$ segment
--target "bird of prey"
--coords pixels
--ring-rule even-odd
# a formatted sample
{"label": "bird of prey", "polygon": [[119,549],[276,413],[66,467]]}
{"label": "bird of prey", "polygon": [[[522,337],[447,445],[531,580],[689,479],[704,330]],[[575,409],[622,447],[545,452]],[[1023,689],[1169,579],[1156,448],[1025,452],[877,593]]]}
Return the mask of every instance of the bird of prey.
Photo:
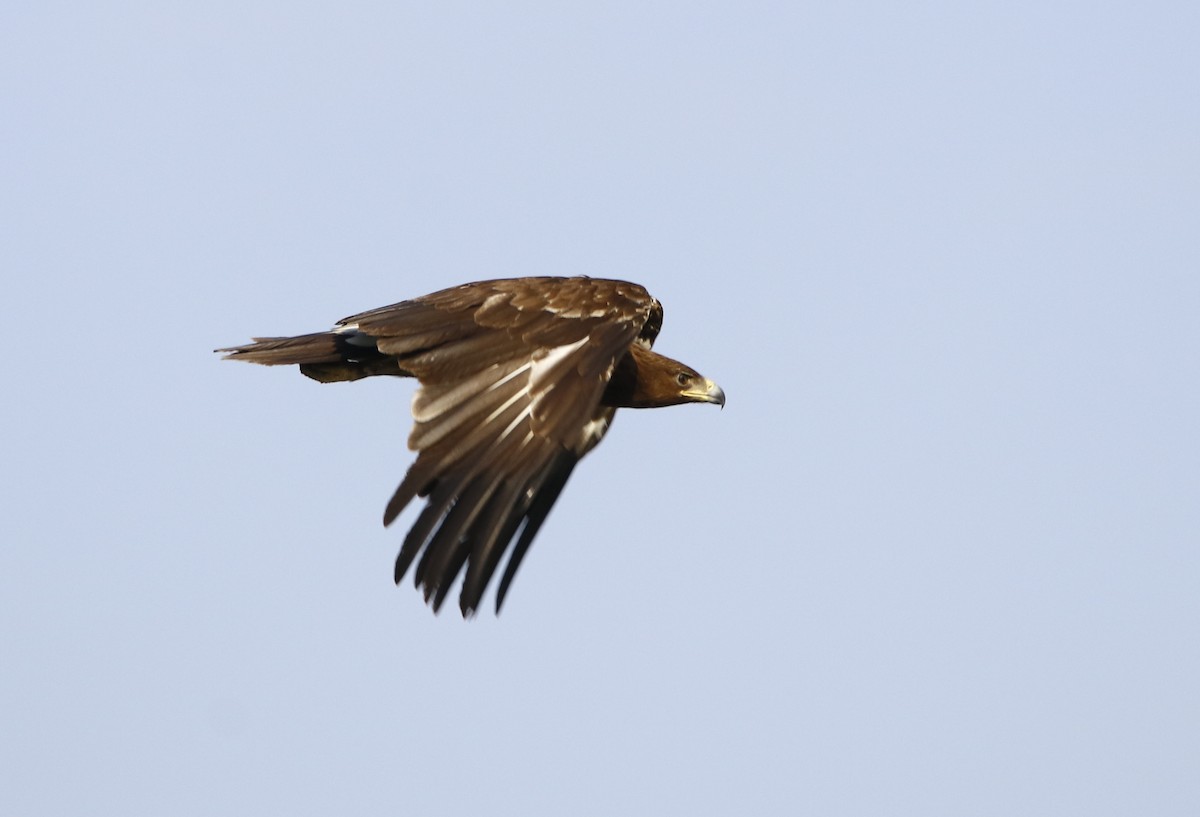
{"label": "bird of prey", "polygon": [[639,285],[625,281],[572,277],[531,277],[470,283],[344,318],[330,331],[291,337],[256,338],[252,344],[216,350],[228,358],[268,365],[298,364],[302,374],[324,383],[386,375],[416,378],[420,384],[412,400],[413,428],[407,444],[418,455],[386,507],[383,522],[388,526],[416,496],[426,503],[406,537],[394,566],[398,584],[418,557],[414,580],[436,613],[466,565],[459,602],[464,617],[474,614],[504,552],[511,550],[495,599],[498,613],[518,566],[578,461],[602,440],[618,408],[654,408],[694,402],[725,405],[724,391],[689,367],[650,350],[664,319],[661,304]]}

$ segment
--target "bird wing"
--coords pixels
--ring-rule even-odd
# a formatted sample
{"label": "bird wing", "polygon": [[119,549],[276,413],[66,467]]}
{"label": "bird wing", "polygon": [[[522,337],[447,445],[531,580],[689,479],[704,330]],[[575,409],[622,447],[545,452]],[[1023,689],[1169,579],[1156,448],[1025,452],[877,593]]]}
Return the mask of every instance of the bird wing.
{"label": "bird wing", "polygon": [[389,525],[416,496],[427,502],[407,536],[396,562],[395,577],[398,583],[420,554],[413,579],[437,610],[466,564],[460,605],[465,615],[475,611],[501,557],[519,532],[497,594],[497,611],[522,558],[577,463],[602,437],[615,411],[599,402],[617,361],[635,341],[649,346],[661,323],[661,306],[640,286],[626,282],[584,278],[524,278],[468,284],[341,320],[342,331],[371,338],[379,351],[392,356],[421,382],[411,404],[414,422],[408,445],[419,454],[388,504],[383,521]]}

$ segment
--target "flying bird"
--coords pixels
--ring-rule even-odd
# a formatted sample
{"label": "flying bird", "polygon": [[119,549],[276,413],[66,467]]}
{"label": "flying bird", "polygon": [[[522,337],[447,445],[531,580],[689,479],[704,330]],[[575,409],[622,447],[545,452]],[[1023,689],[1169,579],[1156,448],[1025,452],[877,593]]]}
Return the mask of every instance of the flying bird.
{"label": "flying bird", "polygon": [[724,391],[690,367],[650,350],[663,322],[663,307],[642,286],[624,281],[586,278],[529,277],[470,283],[344,318],[330,331],[291,337],[255,338],[252,344],[216,350],[227,358],[269,365],[298,365],[302,374],[321,382],[351,381],[373,376],[415,377],[420,384],[412,400],[413,427],[407,444],[418,456],[386,506],[383,523],[389,526],[416,496],[426,503],[404,541],[394,566],[398,584],[419,557],[413,578],[436,613],[466,565],[458,604],[464,616],[473,615],[505,551],[510,551],[495,599],[498,613],[518,567],[578,461],[602,440],[618,408],[654,408],[695,402],[725,405]]}

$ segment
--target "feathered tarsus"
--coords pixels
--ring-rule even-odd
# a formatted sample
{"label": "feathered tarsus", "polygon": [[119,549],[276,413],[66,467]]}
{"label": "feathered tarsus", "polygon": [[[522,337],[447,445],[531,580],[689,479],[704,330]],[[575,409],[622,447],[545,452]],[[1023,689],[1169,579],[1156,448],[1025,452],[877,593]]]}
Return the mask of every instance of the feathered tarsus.
{"label": "feathered tarsus", "polygon": [[303,374],[322,382],[350,381],[376,375],[413,376],[421,383],[411,403],[414,422],[408,445],[419,454],[386,507],[384,523],[389,525],[416,496],[427,502],[405,539],[395,564],[397,584],[416,561],[414,580],[437,611],[466,565],[459,606],[469,616],[478,606],[503,553],[514,542],[497,591],[496,606],[499,611],[516,570],[579,459],[601,441],[618,407],[649,408],[696,402],[724,404],[724,392],[690,368],[650,350],[662,324],[662,306],[637,284],[607,279],[537,277],[486,281],[463,285],[345,318],[332,331],[291,337],[257,338],[253,344],[217,350],[228,358],[270,365],[298,365]]}

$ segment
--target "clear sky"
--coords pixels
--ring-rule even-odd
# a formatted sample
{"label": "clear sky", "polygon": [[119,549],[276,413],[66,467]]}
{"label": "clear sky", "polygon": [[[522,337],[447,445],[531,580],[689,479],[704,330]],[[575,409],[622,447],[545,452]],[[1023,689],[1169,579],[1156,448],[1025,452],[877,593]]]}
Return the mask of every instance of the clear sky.
{"label": "clear sky", "polygon": [[[0,13],[0,256],[7,333],[0,474],[0,814],[210,815],[1198,815],[1200,804],[1200,7],[1195,2],[772,3],[8,3]],[[580,273],[640,281],[666,305],[659,348],[722,384],[729,404],[620,413],[605,443],[581,464],[522,567],[502,616],[433,616],[410,585],[392,586],[392,561],[414,509],[385,531],[381,510],[407,467],[409,381],[317,385],[293,371],[220,362],[210,350],[255,336],[321,330],[343,316],[473,279]]]}

